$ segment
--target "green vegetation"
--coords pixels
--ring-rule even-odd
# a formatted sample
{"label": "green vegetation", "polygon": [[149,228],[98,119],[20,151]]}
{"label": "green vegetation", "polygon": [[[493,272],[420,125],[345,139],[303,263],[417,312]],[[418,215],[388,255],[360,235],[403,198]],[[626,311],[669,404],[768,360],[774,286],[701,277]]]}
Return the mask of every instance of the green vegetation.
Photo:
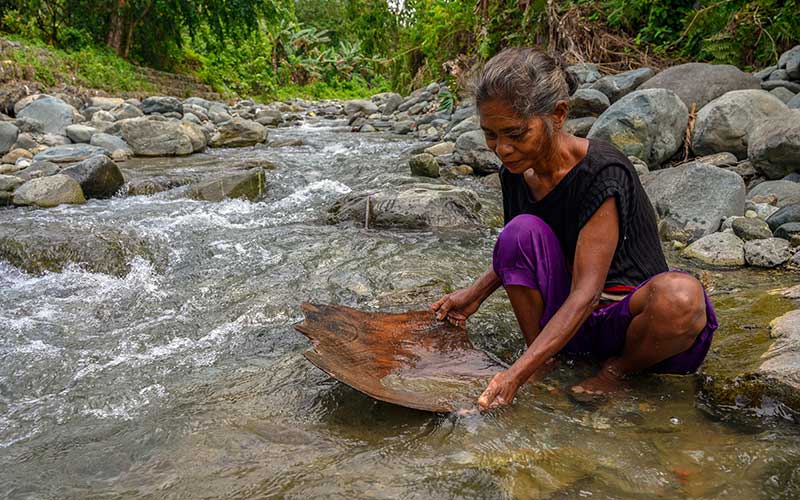
{"label": "green vegetation", "polygon": [[[293,95],[313,98],[358,97],[392,89],[405,93],[432,80],[447,79],[453,88],[463,86],[473,66],[507,46],[536,45],[561,54],[567,61],[588,60],[614,69],[691,60],[734,64],[747,70],[773,64],[781,52],[800,42],[800,0],[574,0],[558,2],[535,0],[369,0],[0,0],[0,32],[37,40],[54,48],[52,59],[38,57],[27,48],[14,57],[32,65],[37,79],[49,84],[66,74],[72,74],[82,85],[124,90],[143,88],[132,66],[118,58],[149,67],[195,75],[224,93],[267,98]],[[451,108],[454,100],[442,104]]]}

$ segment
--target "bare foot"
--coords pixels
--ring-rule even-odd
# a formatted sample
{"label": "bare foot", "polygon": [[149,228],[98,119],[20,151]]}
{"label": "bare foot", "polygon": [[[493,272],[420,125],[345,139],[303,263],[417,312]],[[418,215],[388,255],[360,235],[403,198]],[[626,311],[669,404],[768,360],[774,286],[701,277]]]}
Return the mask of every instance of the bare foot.
{"label": "bare foot", "polygon": [[595,377],[587,379],[573,386],[570,390],[571,395],[576,399],[582,402],[596,401],[604,399],[607,396],[615,394],[621,390],[621,383],[624,377],[621,371],[614,365],[613,361],[608,360]]}

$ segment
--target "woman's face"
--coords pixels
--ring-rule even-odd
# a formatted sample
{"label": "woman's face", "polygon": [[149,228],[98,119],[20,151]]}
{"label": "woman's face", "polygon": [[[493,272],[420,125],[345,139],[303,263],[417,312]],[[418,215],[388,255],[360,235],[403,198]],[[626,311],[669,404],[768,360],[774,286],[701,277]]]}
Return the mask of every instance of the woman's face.
{"label": "woman's face", "polygon": [[498,99],[482,102],[478,108],[480,119],[480,125],[485,135],[487,146],[494,151],[507,169],[512,173],[520,174],[540,163],[547,160],[553,147],[552,138],[548,132],[544,117],[535,117],[527,120],[519,117],[505,100]]}

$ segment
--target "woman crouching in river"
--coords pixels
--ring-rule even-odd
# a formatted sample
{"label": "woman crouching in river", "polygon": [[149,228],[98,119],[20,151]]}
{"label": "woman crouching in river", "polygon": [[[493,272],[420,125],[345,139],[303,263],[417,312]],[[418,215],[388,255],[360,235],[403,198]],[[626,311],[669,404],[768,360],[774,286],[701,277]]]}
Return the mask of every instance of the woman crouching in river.
{"label": "woman crouching in river", "polygon": [[482,410],[512,403],[518,388],[556,354],[589,354],[604,361],[598,375],[571,388],[574,393],[599,394],[613,392],[622,378],[640,372],[686,374],[694,372],[704,360],[717,326],[716,316],[700,282],[686,273],[669,270],[660,245],[654,211],[628,157],[608,143],[575,137],[562,130],[568,111],[568,99],[577,82],[550,57],[527,47],[503,50],[488,62],[476,87],[476,103],[487,144],[502,161],[501,178],[505,225],[494,247],[492,266],[472,286],[446,295],[431,306],[437,317],[462,326],[496,288],[504,286],[527,345],[525,353],[508,369],[496,375],[477,401]]}

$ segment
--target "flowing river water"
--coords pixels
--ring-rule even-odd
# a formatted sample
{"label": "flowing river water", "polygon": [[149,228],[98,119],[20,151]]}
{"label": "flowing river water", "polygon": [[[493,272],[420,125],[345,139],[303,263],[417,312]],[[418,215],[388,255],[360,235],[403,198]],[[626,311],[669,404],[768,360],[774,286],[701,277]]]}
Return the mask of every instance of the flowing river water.
{"label": "flowing river water", "polygon": [[[563,364],[541,381],[526,386],[512,407],[486,415],[433,415],[378,402],[329,378],[301,356],[310,343],[291,326],[301,320],[300,302],[340,303],[366,309],[398,310],[423,308],[443,292],[467,284],[488,266],[497,227],[466,232],[363,229],[359,224],[326,225],[327,208],[344,193],[406,182],[408,154],[419,144],[407,138],[347,132],[336,122],[320,122],[272,131],[271,138],[303,138],[305,146],[224,150],[173,160],[133,160],[124,167],[130,176],[145,172],[193,175],[238,161],[268,160],[278,167],[267,173],[267,198],[257,203],[236,200],[214,203],[187,200],[171,192],[91,201],[85,205],[42,210],[0,210],[0,224],[18,228],[43,228],[79,238],[83,234],[121,234],[139,241],[118,277],[70,265],[61,271],[30,274],[0,261],[0,498],[108,499],[138,498],[800,498],[800,429],[778,411],[765,408],[754,411],[716,405],[700,395],[696,377],[642,377],[619,399],[594,408],[578,404],[566,396],[568,386],[591,373],[592,366]],[[523,346],[511,309],[498,291],[469,323],[473,343],[509,361]],[[719,296],[734,311],[743,293],[761,294],[781,281],[767,273],[715,273],[727,293]],[[456,181],[479,192],[489,220],[498,221],[500,193],[474,178]],[[766,322],[721,311],[722,319],[766,339]],[[720,339],[737,328],[721,328]]]}

